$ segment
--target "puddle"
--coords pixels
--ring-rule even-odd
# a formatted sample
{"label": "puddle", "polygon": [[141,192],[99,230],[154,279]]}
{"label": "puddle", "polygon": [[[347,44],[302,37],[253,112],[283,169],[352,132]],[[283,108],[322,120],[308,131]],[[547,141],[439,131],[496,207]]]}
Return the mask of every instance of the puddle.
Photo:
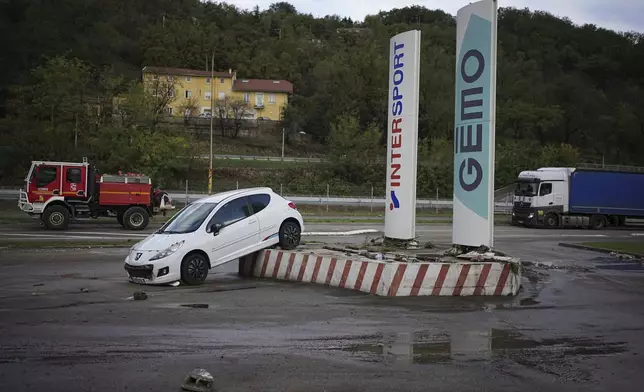
{"label": "puddle", "polygon": [[494,362],[508,359],[525,366],[538,367],[550,362],[560,365],[562,361],[575,360],[579,357],[618,354],[626,351],[625,342],[607,342],[597,339],[573,337],[533,339],[516,332],[499,329],[476,331],[461,331],[440,335],[432,335],[426,332],[390,334],[384,334],[366,338],[363,342],[347,344],[329,348],[349,353],[353,357],[362,361],[392,364],[435,364],[462,361],[481,361]]}
{"label": "puddle", "polygon": [[633,262],[635,263],[625,263],[615,264],[599,265],[595,267],[598,269],[614,270],[627,271],[644,271],[644,267],[641,263],[637,263]]}
{"label": "puddle", "polygon": [[631,271],[644,271],[644,264],[641,260],[635,259],[630,260],[626,259],[619,259],[615,257],[609,257],[604,256],[600,257],[596,257],[589,260],[595,264],[595,268],[599,270]]}

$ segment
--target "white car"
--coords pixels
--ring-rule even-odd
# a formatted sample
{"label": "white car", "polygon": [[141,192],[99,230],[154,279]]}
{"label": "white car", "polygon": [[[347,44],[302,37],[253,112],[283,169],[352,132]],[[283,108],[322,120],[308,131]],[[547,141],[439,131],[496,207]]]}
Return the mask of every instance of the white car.
{"label": "white car", "polygon": [[145,284],[158,284],[173,283],[180,280],[189,285],[203,284],[210,269],[260,250],[279,244],[284,249],[295,249],[299,244],[304,225],[303,220],[294,203],[285,199],[268,188],[252,188],[219,193],[199,200],[186,206],[157,231],[132,247],[125,261],[125,269],[128,273],[131,282]]}

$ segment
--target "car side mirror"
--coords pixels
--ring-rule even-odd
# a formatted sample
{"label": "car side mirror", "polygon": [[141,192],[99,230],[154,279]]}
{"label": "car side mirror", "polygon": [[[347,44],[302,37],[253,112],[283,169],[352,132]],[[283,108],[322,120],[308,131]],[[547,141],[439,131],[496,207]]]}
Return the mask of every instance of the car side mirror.
{"label": "car side mirror", "polygon": [[223,224],[219,223],[213,223],[210,228],[213,235],[213,236],[217,236],[223,227]]}

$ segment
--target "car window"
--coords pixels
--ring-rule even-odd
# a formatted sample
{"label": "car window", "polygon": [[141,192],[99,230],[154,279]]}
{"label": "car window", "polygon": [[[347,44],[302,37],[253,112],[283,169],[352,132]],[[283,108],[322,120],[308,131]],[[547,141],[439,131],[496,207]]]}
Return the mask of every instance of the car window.
{"label": "car window", "polygon": [[271,199],[270,195],[266,194],[258,194],[254,195],[248,196],[248,200],[250,205],[251,205],[252,209],[255,214],[261,211],[267,207]]}
{"label": "car window", "polygon": [[225,226],[230,225],[252,215],[248,204],[245,197],[242,197],[231,201],[222,206],[221,209],[216,212],[212,220],[212,223],[219,223]]}
{"label": "car window", "polygon": [[157,233],[180,234],[193,232],[199,228],[204,221],[216,207],[218,203],[197,203],[193,204],[189,204],[171,218]]}

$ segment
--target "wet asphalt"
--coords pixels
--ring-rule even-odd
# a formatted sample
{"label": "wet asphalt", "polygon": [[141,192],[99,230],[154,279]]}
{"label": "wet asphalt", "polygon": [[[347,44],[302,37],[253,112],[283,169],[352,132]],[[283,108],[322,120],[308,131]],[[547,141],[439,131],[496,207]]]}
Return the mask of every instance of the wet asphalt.
{"label": "wet asphalt", "polygon": [[[213,374],[217,391],[613,391],[640,391],[644,376],[644,277],[641,263],[556,246],[564,238],[579,240],[598,233],[585,231],[528,232],[508,227],[497,230],[499,247],[534,264],[525,268],[522,292],[515,298],[381,298],[336,288],[237,277],[235,262],[213,271],[205,285],[198,287],[143,287],[126,282],[123,267],[124,249],[0,251],[0,383],[2,391],[178,391],[187,372],[203,367]],[[450,231],[434,225],[420,227],[424,239],[449,243]],[[609,237],[636,240],[627,232],[601,232]],[[136,290],[145,290],[149,298],[139,301],[129,299]]]}

